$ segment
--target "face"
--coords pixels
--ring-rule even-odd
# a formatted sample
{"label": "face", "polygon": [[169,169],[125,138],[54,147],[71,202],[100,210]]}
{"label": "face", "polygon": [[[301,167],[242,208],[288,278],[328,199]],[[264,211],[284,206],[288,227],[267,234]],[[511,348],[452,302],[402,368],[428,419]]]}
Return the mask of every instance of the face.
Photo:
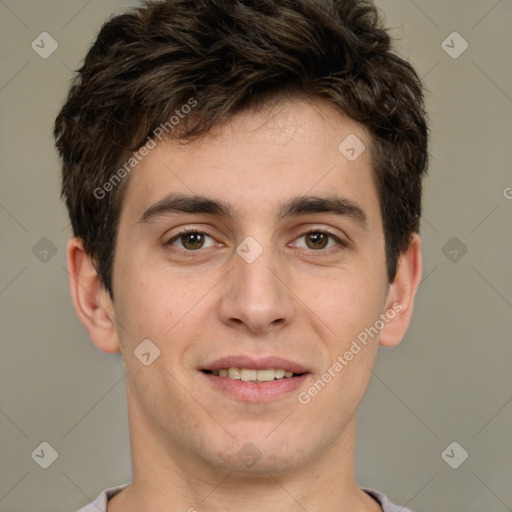
{"label": "face", "polygon": [[[364,344],[356,338],[386,313],[389,291],[386,275],[384,237],[378,199],[369,156],[370,138],[362,126],[346,118],[323,102],[285,101],[267,110],[240,114],[201,140],[186,144],[162,142],[141,161],[130,177],[121,213],[113,272],[114,312],[125,367],[131,420],[174,454],[224,470],[284,471],[321,455],[341,441],[367,387],[377,348],[378,334]],[[356,159],[349,159],[337,148],[352,133],[368,148]],[[147,367],[133,353],[145,338],[152,342],[143,346],[147,363],[157,356]],[[258,461],[252,467],[246,456]],[[295,374],[284,378],[283,370]]]}

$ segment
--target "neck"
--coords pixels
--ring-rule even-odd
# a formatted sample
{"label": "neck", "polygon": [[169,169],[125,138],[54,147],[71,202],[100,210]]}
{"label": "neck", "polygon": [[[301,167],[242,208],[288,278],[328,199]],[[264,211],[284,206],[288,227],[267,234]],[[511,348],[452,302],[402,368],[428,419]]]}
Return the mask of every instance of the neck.
{"label": "neck", "polygon": [[349,423],[334,444],[327,446],[313,458],[293,468],[270,469],[254,472],[255,468],[245,471],[223,470],[187,453],[163,440],[162,432],[144,421],[144,416],[128,398],[132,468],[132,483],[109,502],[108,512],[133,512],[143,510],[155,512],[254,512],[291,512],[307,510],[332,510],[338,512],[377,512],[381,510],[377,503],[357,487],[354,476],[355,416]]}

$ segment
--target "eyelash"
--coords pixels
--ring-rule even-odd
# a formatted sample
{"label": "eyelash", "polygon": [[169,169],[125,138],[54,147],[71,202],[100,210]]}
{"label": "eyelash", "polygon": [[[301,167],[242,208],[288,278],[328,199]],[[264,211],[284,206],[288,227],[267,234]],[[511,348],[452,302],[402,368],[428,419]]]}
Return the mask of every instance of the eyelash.
{"label": "eyelash", "polygon": [[[342,240],[335,234],[327,230],[310,230],[299,235],[296,239],[303,237],[309,234],[321,234],[326,235],[331,239],[338,243],[338,248],[332,247],[325,249],[305,249],[313,253],[320,253],[328,251],[332,249],[341,250],[348,247],[348,243]],[[171,247],[174,242],[184,235],[189,234],[199,234],[208,236],[213,239],[213,237],[206,232],[198,230],[194,228],[185,228],[170,239],[164,244],[167,247]],[[203,248],[194,250],[190,250],[173,247],[174,250],[188,256],[192,256],[196,253],[200,252]]]}

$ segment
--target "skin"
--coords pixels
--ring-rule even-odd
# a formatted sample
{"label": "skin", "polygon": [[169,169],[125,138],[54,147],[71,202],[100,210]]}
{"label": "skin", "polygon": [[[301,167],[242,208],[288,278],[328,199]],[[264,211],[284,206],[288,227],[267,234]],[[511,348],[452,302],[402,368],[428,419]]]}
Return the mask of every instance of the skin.
{"label": "skin", "polygon": [[[186,145],[172,141],[162,142],[144,158],[130,176],[121,214],[113,271],[113,302],[105,290],[79,239],[71,239],[67,251],[74,305],[95,346],[108,353],[122,352],[126,375],[133,482],[109,502],[108,511],[230,511],[379,511],[379,505],[355,485],[354,468],[356,413],[370,379],[379,343],[390,348],[400,342],[410,321],[414,297],[421,275],[420,237],[416,233],[400,259],[394,283],[387,282],[382,221],[370,161],[371,139],[363,126],[347,118],[322,100],[283,100],[258,111],[242,112],[201,139]],[[301,363],[310,372],[301,388],[269,402],[247,403],[209,385],[199,369],[215,359],[232,354],[275,355]],[[210,214],[168,213],[140,222],[143,212],[171,193],[198,194],[229,203],[236,214],[232,219]],[[366,215],[366,226],[349,216],[326,212],[275,219],[279,206],[295,196],[327,197],[335,193],[359,205]],[[348,349],[359,333],[371,326],[397,302],[402,309],[307,405],[298,402],[297,393],[308,389]],[[366,144],[367,150],[351,163],[337,147],[351,133]],[[147,337],[160,349],[160,357],[146,367],[134,355],[134,349]],[[235,252],[238,245],[251,235],[264,251],[250,264]],[[203,248],[194,250],[189,236],[165,245],[185,226],[207,234]],[[237,453],[249,442],[261,456],[250,468]],[[331,239],[325,248],[312,234],[327,229],[347,243],[346,248]]]}

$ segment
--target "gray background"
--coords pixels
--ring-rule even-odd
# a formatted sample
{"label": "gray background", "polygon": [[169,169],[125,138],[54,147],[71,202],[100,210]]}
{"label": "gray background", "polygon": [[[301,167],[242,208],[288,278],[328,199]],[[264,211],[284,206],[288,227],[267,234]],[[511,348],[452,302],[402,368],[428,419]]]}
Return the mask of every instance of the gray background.
{"label": "gray background", "polygon": [[[512,314],[512,197],[511,148],[512,78],[510,69],[512,4],[511,0],[445,1],[380,0],[395,37],[404,39],[397,47],[400,54],[411,60],[427,84],[432,133],[430,175],[426,181],[424,217],[422,224],[424,271],[412,324],[402,344],[397,349],[382,349],[370,387],[360,410],[357,461],[358,484],[384,490],[392,500],[418,511],[459,512],[512,510]],[[51,135],[52,122],[65,96],[69,81],[106,16],[130,4],[122,0],[50,0],[44,1],[0,0],[2,74],[0,80],[2,185],[0,195],[1,246],[0,311],[2,326],[0,413],[0,511],[73,511],[94,498],[104,488],[130,480],[130,463],[123,372],[119,355],[105,355],[93,347],[75,314],[69,296],[65,263],[65,244],[71,233],[65,210],[59,198],[59,166]],[[58,458],[46,471],[30,455],[44,441],[58,451]],[[46,31],[59,43],[56,51],[44,60],[30,45]],[[470,456],[455,470],[440,455],[455,440]],[[455,59],[442,48],[460,53],[462,41],[451,35],[456,30],[470,46]],[[457,445],[446,459],[457,466],[463,453]]]}

